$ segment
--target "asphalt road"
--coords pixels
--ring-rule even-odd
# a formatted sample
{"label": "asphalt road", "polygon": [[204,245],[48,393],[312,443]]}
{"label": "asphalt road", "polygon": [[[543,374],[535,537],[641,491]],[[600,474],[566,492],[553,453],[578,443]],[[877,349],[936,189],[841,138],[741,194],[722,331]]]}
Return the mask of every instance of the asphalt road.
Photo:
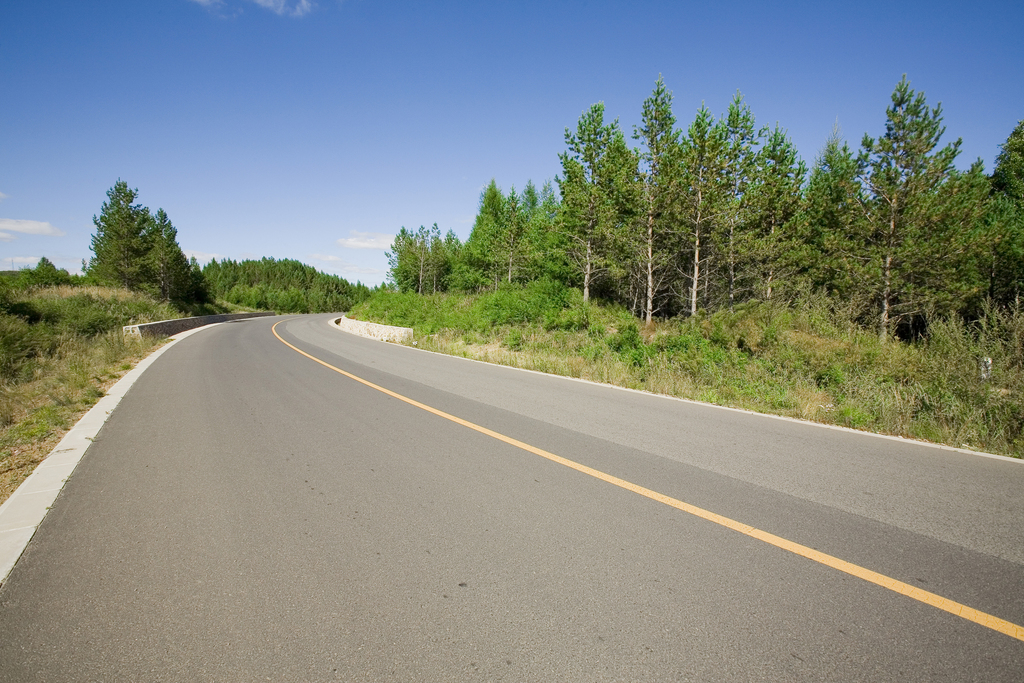
{"label": "asphalt road", "polygon": [[366,386],[296,352],[272,333],[307,353],[392,392],[512,439],[1019,625],[1024,623],[1024,464],[731,411],[451,358],[354,337],[328,327],[325,315],[289,319],[266,318],[220,325],[180,341],[146,371],[110,417],[0,592],[0,681],[406,681],[439,680],[572,681],[1020,681],[1024,675],[1024,641],[572,469]]}

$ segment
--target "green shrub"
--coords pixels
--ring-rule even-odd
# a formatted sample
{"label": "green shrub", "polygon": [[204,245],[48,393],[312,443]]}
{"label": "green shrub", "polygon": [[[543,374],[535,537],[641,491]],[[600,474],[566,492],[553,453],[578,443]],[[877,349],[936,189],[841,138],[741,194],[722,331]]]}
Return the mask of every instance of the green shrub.
{"label": "green shrub", "polygon": [[31,325],[22,319],[11,315],[0,315],[0,379],[10,382],[24,381],[31,378],[32,362],[34,358],[44,354],[50,344],[45,331]]}
{"label": "green shrub", "polygon": [[615,352],[624,363],[636,367],[641,367],[647,363],[652,355],[652,351],[644,342],[639,332],[639,328],[637,322],[630,322],[615,334],[607,338],[607,344],[610,349]]}

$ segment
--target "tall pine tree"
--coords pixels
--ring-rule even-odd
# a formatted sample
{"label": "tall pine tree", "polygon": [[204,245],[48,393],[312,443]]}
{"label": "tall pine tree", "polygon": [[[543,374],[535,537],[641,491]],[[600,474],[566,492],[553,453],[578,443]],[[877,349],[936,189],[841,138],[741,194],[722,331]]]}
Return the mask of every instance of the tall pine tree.
{"label": "tall pine tree", "polygon": [[862,195],[863,229],[857,236],[861,253],[868,259],[868,266],[862,273],[862,280],[878,301],[877,331],[883,340],[894,333],[894,325],[927,312],[945,313],[959,309],[976,290],[976,269],[970,260],[973,254],[972,234],[983,210],[987,184],[979,162],[966,173],[957,172],[953,164],[959,152],[960,139],[939,149],[938,145],[943,133],[941,104],[930,110],[922,93],[913,92],[904,76],[893,92],[884,135],[877,139],[865,135],[858,161],[860,179],[866,191]]}
{"label": "tall pine tree", "polygon": [[725,167],[726,162],[724,129],[716,124],[713,116],[703,104],[680,144],[680,165],[682,193],[682,223],[686,232],[686,253],[680,255],[680,263],[689,279],[688,295],[690,316],[698,311],[698,299],[703,265],[707,260],[707,242],[712,228],[721,218],[726,188]]}
{"label": "tall pine tree", "polygon": [[159,297],[165,301],[188,301],[193,299],[191,290],[192,278],[190,263],[182,251],[177,241],[177,231],[164,211],[161,207],[157,212],[153,220],[151,249],[149,255],[151,276]]}
{"label": "tall pine tree", "polygon": [[642,205],[637,233],[631,243],[640,268],[643,296],[642,315],[649,326],[658,305],[657,297],[661,292],[671,264],[671,257],[666,244],[670,239],[673,227],[673,213],[677,210],[678,187],[676,169],[679,141],[671,106],[672,94],[666,89],[663,79],[659,76],[652,93],[643,104],[641,125],[635,129],[633,138],[641,141],[639,180],[642,190]]}
{"label": "tall pine tree", "polygon": [[129,188],[126,182],[119,179],[107,193],[108,201],[102,205],[100,216],[92,218],[97,232],[92,238],[91,249],[94,255],[87,265],[86,272],[100,282],[129,289],[138,289],[152,281],[151,261],[149,255],[154,243],[155,225],[147,207],[135,203],[139,190]]}
{"label": "tall pine tree", "polygon": [[608,242],[617,218],[613,184],[615,176],[613,146],[625,146],[617,120],[605,125],[603,103],[596,103],[582,114],[575,132],[565,129],[565,140],[568,150],[559,155],[562,166],[562,175],[558,180],[562,198],[559,227],[568,240],[567,253],[581,281],[584,302],[589,301],[592,284],[603,274],[607,267]]}

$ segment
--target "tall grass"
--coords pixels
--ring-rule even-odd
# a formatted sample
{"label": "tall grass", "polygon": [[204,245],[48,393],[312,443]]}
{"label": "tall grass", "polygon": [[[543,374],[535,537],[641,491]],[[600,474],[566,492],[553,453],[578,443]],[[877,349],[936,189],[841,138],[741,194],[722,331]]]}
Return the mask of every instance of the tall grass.
{"label": "tall grass", "polygon": [[[955,319],[933,320],[926,337],[914,342],[880,341],[875,333],[861,329],[836,303],[822,297],[807,296],[797,306],[751,302],[730,311],[658,322],[643,329],[623,307],[583,303],[574,289],[551,293],[558,285],[547,284],[474,296],[448,295],[421,296],[382,292],[352,311],[359,318],[414,328],[416,344],[430,350],[718,404],[1022,457],[1024,450],[1024,313],[990,310],[974,323]],[[992,377],[984,379],[978,365],[985,357],[992,358]]]}
{"label": "tall grass", "polygon": [[78,417],[102,395],[108,387],[160,342],[149,339],[125,338],[120,331],[124,325],[181,317],[180,312],[143,294],[99,287],[54,287],[13,292],[7,289],[0,290],[0,501],[4,500],[51,449]]}

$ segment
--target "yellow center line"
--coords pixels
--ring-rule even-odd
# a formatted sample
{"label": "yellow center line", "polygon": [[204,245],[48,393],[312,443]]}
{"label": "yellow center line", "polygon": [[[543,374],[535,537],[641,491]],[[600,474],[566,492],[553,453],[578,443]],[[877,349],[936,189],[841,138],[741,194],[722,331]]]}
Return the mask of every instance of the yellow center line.
{"label": "yellow center line", "polygon": [[375,390],[440,417],[510,445],[603,481],[769,544],[877,585],[1022,641],[1024,641],[1024,627],[835,557],[646,488],[557,455],[442,411],[399,394],[345,371],[309,354],[284,340],[275,330],[279,322],[272,327],[272,332],[281,342],[302,355],[340,374]]}

